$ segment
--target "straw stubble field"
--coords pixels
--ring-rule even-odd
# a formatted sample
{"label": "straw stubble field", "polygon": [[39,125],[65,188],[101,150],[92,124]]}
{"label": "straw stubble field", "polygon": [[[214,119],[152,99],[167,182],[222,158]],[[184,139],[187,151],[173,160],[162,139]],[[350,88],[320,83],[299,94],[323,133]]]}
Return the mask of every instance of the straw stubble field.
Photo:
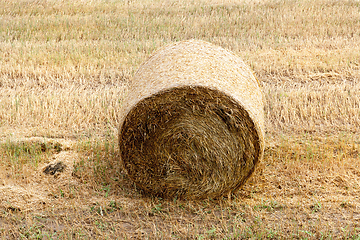
{"label": "straw stubble field", "polygon": [[[360,2],[355,0],[341,1],[322,0],[206,1],[82,1],[23,0],[0,2],[0,157],[0,237],[5,238],[74,238],[203,239],[276,238],[315,239],[360,238],[360,139]],[[231,50],[248,64],[261,83],[265,100],[266,143],[264,157],[253,176],[237,193],[222,199],[209,199],[198,201],[168,200],[145,195],[133,185],[120,166],[117,139],[120,110],[135,71],[153,51],[169,43],[193,38],[204,40]]]}

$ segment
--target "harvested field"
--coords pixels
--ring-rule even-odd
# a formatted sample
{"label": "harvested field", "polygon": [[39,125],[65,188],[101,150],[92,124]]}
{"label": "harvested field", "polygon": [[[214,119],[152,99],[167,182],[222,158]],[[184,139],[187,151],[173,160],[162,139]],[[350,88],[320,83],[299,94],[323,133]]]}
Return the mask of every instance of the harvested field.
{"label": "harvested field", "polygon": [[[320,0],[278,1],[273,0],[255,1],[151,1],[147,0],[131,1],[73,1],[31,0],[27,1],[0,1],[0,237],[6,239],[193,239],[360,239],[360,233],[360,85],[360,2],[355,0],[343,1]],[[158,49],[171,44],[191,39],[203,40],[229,50],[244,60],[259,81],[263,91],[265,119],[264,156],[253,175],[239,190],[218,199],[206,198],[202,200],[166,199],[145,194],[128,176],[121,165],[118,132],[124,105],[134,82],[135,71]]]}

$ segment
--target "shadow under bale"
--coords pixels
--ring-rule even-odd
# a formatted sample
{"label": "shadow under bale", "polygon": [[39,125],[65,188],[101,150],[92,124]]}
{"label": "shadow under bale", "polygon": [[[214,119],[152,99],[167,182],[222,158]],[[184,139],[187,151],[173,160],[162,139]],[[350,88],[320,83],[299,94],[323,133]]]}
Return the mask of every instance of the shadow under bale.
{"label": "shadow under bale", "polygon": [[[264,145],[263,132],[263,124],[261,91],[256,80],[240,59],[223,49],[201,41],[188,41],[165,48],[154,55],[140,69],[135,76],[134,81],[135,86],[130,88],[128,100],[125,104],[119,136],[120,154],[122,162],[130,178],[145,192],[168,198],[176,197],[188,199],[200,199],[208,197],[216,198],[234,191],[241,187],[253,172],[256,165],[262,157]],[[216,71],[206,71],[203,75],[192,61],[192,54],[211,60],[210,65],[218,65],[217,61],[224,61],[229,56],[239,62],[230,61],[229,68],[235,69],[231,66],[240,62],[251,78],[243,80],[244,76],[239,76],[230,72],[231,80],[229,85],[223,85],[229,80],[227,68],[221,68]],[[240,86],[238,90],[243,91],[247,88],[253,93],[250,98],[249,92],[244,92],[240,95],[228,93],[237,90],[232,88],[231,83]],[[190,70],[197,77],[194,81],[181,77]],[[186,69],[181,69],[181,64],[173,59],[189,59],[186,65]],[[244,105],[243,97],[255,100]],[[146,74],[156,72],[160,68],[164,74]],[[217,76],[219,72],[223,74],[221,84]],[[160,55],[166,58],[160,61],[155,58]],[[174,55],[166,62],[167,54]],[[172,66],[168,68],[169,61],[173,61]],[[207,53],[216,53],[211,58]],[[145,80],[146,76],[150,77],[149,81]],[[180,68],[174,72],[175,67]]]}

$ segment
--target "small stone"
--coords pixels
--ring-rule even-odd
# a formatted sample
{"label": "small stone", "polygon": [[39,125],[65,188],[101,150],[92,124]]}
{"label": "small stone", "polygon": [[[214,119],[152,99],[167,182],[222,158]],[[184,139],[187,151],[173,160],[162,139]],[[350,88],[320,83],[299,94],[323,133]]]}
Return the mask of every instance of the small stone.
{"label": "small stone", "polygon": [[55,175],[55,173],[59,172],[63,172],[65,170],[66,166],[63,162],[60,161],[60,162],[54,164],[50,164],[46,167],[45,168],[43,171],[45,174]]}

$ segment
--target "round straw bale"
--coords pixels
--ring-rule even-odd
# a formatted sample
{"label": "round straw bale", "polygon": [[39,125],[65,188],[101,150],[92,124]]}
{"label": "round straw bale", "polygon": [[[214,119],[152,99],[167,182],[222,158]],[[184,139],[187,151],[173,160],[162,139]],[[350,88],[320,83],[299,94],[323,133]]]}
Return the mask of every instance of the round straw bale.
{"label": "round straw bale", "polygon": [[262,93],[258,82],[248,67],[241,59],[225,49],[203,41],[191,40],[164,47],[151,56],[137,71],[130,87],[121,112],[119,137],[120,155],[123,165],[129,176],[139,188],[149,193],[168,198],[177,197],[188,199],[216,198],[234,191],[241,187],[253,172],[256,165],[263,156],[264,142],[264,119]]}

